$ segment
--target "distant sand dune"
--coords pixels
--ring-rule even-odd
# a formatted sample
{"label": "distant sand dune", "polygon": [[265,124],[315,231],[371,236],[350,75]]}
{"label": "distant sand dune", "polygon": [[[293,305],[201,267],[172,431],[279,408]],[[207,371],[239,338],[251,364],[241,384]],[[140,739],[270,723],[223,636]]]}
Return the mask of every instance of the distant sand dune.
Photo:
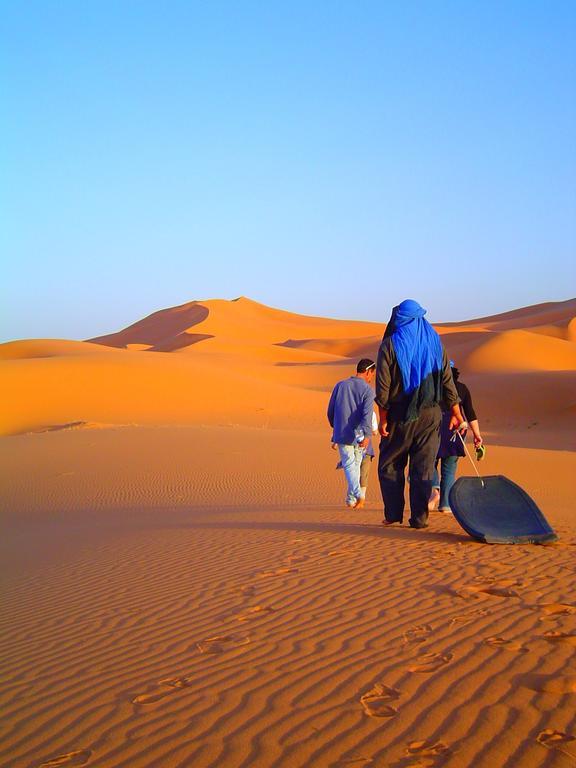
{"label": "distant sand dune", "polygon": [[342,339],[301,339],[295,340],[289,339],[284,342],[283,346],[301,349],[307,349],[327,353],[344,357],[359,359],[365,357],[376,358],[382,335],[382,333],[377,336],[370,336],[362,338]]}
{"label": "distant sand dune", "polygon": [[500,371],[504,370],[517,371],[525,370],[536,371],[556,371],[560,370],[571,371],[576,370],[576,343],[545,335],[540,335],[521,330],[512,330],[492,335],[487,341],[468,356],[467,367],[470,371]]}
{"label": "distant sand dune", "polygon": [[191,328],[202,322],[209,315],[209,309],[198,302],[194,301],[176,307],[156,312],[119,332],[90,339],[91,342],[116,347],[126,347],[127,345],[140,344],[152,347],[166,343],[168,340],[185,333]]}
{"label": "distant sand dune", "polygon": [[440,327],[448,328],[464,325],[472,325],[497,330],[508,330],[512,328],[526,328],[545,324],[562,326],[568,324],[576,315],[576,298],[561,302],[549,302],[522,308],[496,315],[478,318],[464,322],[440,324]]}
{"label": "distant sand dune", "polygon": [[194,342],[199,335],[208,338],[215,336],[271,343],[281,343],[293,329],[314,329],[320,337],[337,338],[347,330],[358,328],[359,333],[366,328],[381,328],[375,323],[335,320],[299,315],[265,306],[244,297],[232,301],[214,300],[194,302],[156,312],[140,321],[117,333],[89,340],[107,345],[124,347],[129,343],[145,344],[160,351],[168,351],[175,338],[181,339],[174,348],[184,347],[187,333]]}
{"label": "distant sand dune", "polygon": [[88,342],[53,339],[32,339],[30,340],[16,341],[0,344],[0,360],[23,360],[41,358],[52,358],[97,355],[113,352],[112,347],[105,347]]}
{"label": "distant sand dune", "polygon": [[[272,308],[242,297],[234,301],[207,300],[159,311],[115,334],[99,337],[90,341],[26,340],[0,345],[0,363],[8,407],[0,414],[0,435],[43,429],[72,422],[104,423],[103,424],[242,424],[247,426],[317,428],[324,424],[325,396],[339,378],[353,372],[356,360],[367,355],[375,358],[385,324],[308,317]],[[537,390],[532,378],[522,379],[521,399],[538,402],[538,416],[531,420],[544,423],[563,406],[565,417],[573,422],[572,399],[557,403],[552,394],[542,398],[542,375],[549,376],[552,386],[558,371],[573,375],[576,369],[576,342],[571,341],[576,300],[537,306],[467,322],[437,326],[450,355],[466,377],[474,377],[474,396],[491,411],[493,375],[501,373],[539,373]],[[509,379],[507,397],[521,380]]]}
{"label": "distant sand dune", "polygon": [[129,423],[144,424],[197,423],[204,424],[241,423],[259,426],[281,426],[311,423],[318,425],[323,421],[325,409],[324,395],[268,380],[260,374],[257,368],[204,358],[196,359],[186,356],[114,351],[85,357],[61,357],[48,359],[14,360],[3,363],[3,382],[12,406],[3,412],[0,427],[5,434],[34,430],[39,427],[78,421],[125,424]]}

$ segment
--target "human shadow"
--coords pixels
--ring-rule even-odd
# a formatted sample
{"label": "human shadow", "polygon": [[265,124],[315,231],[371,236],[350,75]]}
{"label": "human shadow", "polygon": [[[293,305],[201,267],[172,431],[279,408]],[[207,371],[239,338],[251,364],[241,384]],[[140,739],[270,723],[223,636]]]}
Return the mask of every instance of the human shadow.
{"label": "human shadow", "polygon": [[247,521],[224,520],[220,521],[205,521],[189,519],[171,520],[164,517],[161,521],[150,521],[151,527],[156,527],[160,529],[173,528],[207,529],[222,530],[265,530],[303,532],[333,534],[379,538],[387,540],[433,542],[479,544],[464,533],[435,531],[431,528],[421,529],[413,529],[406,526],[395,525],[387,527],[381,524],[361,523],[328,523],[293,520],[284,522],[251,520]]}

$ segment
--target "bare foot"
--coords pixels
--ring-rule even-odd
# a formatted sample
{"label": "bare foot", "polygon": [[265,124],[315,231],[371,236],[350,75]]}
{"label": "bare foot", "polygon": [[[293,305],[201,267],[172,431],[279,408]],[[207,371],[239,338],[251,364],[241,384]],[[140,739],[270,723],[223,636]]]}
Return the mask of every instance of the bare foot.
{"label": "bare foot", "polygon": [[435,510],[440,498],[440,494],[437,488],[433,488],[428,502],[428,511],[433,511]]}

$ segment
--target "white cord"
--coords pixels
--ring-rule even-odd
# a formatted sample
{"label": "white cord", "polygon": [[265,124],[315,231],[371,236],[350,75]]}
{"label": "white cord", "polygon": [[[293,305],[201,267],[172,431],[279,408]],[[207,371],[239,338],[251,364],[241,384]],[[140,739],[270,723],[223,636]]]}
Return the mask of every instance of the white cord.
{"label": "white cord", "polygon": [[479,480],[480,480],[483,488],[485,487],[484,482],[479,473],[469,452],[463,437],[459,431],[456,432],[460,439],[467,455]]}

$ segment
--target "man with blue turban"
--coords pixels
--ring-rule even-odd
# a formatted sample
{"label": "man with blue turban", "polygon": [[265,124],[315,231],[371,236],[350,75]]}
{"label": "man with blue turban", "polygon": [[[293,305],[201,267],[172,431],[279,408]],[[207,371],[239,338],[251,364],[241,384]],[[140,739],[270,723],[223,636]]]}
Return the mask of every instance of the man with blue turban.
{"label": "man with blue turban", "polygon": [[416,301],[408,299],[394,308],[378,353],[376,376],[376,400],[379,410],[379,430],[381,437],[378,471],[384,506],[385,524],[402,523],[404,510],[404,473],[409,459],[410,495],[410,527],[423,528],[428,526],[428,500],[431,492],[435,461],[439,443],[442,414],[440,403],[451,413],[450,429],[458,428],[464,422],[459,405],[460,400],[453,380],[448,357],[437,333],[424,317],[426,311]]}

